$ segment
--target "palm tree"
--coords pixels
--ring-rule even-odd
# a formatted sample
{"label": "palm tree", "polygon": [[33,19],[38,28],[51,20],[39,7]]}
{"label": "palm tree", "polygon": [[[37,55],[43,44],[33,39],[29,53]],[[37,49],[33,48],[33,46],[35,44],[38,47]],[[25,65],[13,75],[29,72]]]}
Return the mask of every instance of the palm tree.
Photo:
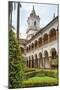
{"label": "palm tree", "polygon": [[[16,7],[16,2],[10,1],[9,0],[8,7],[8,13],[9,25],[12,26],[12,16],[13,8],[15,11]],[[14,6],[13,7],[13,5],[14,5]]]}
{"label": "palm tree", "polygon": [[21,5],[19,1],[17,4],[17,38],[19,41],[19,25],[20,21],[19,23],[20,19],[20,9]]}
{"label": "palm tree", "polygon": [[8,21],[9,25],[13,26],[12,25],[12,17],[13,5],[12,1],[9,1],[8,6],[8,19],[9,23]]}
{"label": "palm tree", "polygon": [[[12,26],[12,17],[13,5],[14,3],[14,9],[16,9],[16,2],[9,1],[9,3],[8,8],[9,6],[8,13],[8,17],[9,21],[8,19],[9,23],[9,26]],[[20,9],[21,5],[20,2],[17,2],[17,38],[19,41],[19,24],[20,22],[19,23],[20,19]]]}

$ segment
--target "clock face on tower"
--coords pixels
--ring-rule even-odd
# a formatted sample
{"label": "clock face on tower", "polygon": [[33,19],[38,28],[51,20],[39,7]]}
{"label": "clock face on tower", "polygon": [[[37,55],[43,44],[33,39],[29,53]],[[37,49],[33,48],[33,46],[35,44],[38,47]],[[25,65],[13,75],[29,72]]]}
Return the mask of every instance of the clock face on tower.
{"label": "clock face on tower", "polygon": [[36,21],[34,21],[34,26],[36,26]]}

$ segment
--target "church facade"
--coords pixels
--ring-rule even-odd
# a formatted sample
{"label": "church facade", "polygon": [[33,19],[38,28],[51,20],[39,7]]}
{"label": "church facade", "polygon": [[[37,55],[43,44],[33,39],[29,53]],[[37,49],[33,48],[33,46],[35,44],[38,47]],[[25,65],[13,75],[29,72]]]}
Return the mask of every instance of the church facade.
{"label": "church facade", "polygon": [[32,68],[54,68],[58,66],[58,35],[59,37],[58,30],[59,32],[58,27],[58,16],[53,18],[54,19],[50,21],[45,27],[41,28],[40,27],[40,17],[37,15],[36,14],[34,7],[33,8],[33,9],[29,17],[28,16],[27,24],[28,22],[27,35],[27,40],[28,40],[25,47],[25,51],[26,63],[27,67]]}

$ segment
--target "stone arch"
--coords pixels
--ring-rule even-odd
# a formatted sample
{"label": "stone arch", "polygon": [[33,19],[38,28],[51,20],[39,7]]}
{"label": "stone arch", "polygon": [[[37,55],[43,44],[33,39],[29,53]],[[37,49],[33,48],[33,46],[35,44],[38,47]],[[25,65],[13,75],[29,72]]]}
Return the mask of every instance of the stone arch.
{"label": "stone arch", "polygon": [[30,49],[31,51],[32,47],[30,44]]}
{"label": "stone arch", "polygon": [[57,52],[55,48],[52,48],[51,51],[51,67],[53,68],[58,67],[58,57]]}
{"label": "stone arch", "polygon": [[56,38],[56,30],[53,28],[52,28],[49,33],[49,37],[50,41],[57,39]]}
{"label": "stone arch", "polygon": [[39,48],[42,44],[42,38],[41,36],[38,40],[39,46]]}
{"label": "stone arch", "polygon": [[39,67],[42,68],[43,66],[43,59],[42,54],[43,53],[39,52]]}
{"label": "stone arch", "polygon": [[44,57],[47,58],[48,56],[48,51],[46,49],[44,52]]}
{"label": "stone arch", "polygon": [[44,68],[50,68],[49,57],[48,51],[46,49],[44,52]]}
{"label": "stone arch", "polygon": [[51,51],[51,58],[54,59],[57,57],[57,52],[55,48],[52,48]]}
{"label": "stone arch", "polygon": [[48,42],[48,34],[46,32],[43,36],[43,40],[44,44]]}
{"label": "stone arch", "polygon": [[24,53],[24,48],[22,47],[20,47],[21,51],[21,53]]}
{"label": "stone arch", "polygon": [[42,53],[40,51],[39,56],[41,60],[42,58]]}
{"label": "stone arch", "polygon": [[38,42],[39,41],[35,40],[35,48],[37,48]]}
{"label": "stone arch", "polygon": [[34,49],[34,43],[32,43],[32,49]]}

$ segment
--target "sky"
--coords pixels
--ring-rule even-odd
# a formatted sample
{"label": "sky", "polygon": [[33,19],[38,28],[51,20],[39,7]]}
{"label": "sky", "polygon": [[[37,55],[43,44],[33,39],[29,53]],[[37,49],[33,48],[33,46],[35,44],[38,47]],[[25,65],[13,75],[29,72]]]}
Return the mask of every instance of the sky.
{"label": "sky", "polygon": [[[34,8],[37,16],[38,14],[40,18],[40,26],[41,28],[45,26],[53,19],[53,17],[54,13],[56,17],[58,14],[58,5],[54,4],[42,4],[28,3],[21,3],[20,14],[20,26],[19,24],[20,28],[20,34],[21,38],[26,38],[26,34],[27,28],[28,27],[27,20],[30,15],[31,12],[33,8],[33,4],[34,6]],[[17,7],[14,11],[13,9],[13,13],[12,16],[13,14],[12,19],[12,23],[16,30],[16,28],[17,24],[16,26],[17,22]]]}

